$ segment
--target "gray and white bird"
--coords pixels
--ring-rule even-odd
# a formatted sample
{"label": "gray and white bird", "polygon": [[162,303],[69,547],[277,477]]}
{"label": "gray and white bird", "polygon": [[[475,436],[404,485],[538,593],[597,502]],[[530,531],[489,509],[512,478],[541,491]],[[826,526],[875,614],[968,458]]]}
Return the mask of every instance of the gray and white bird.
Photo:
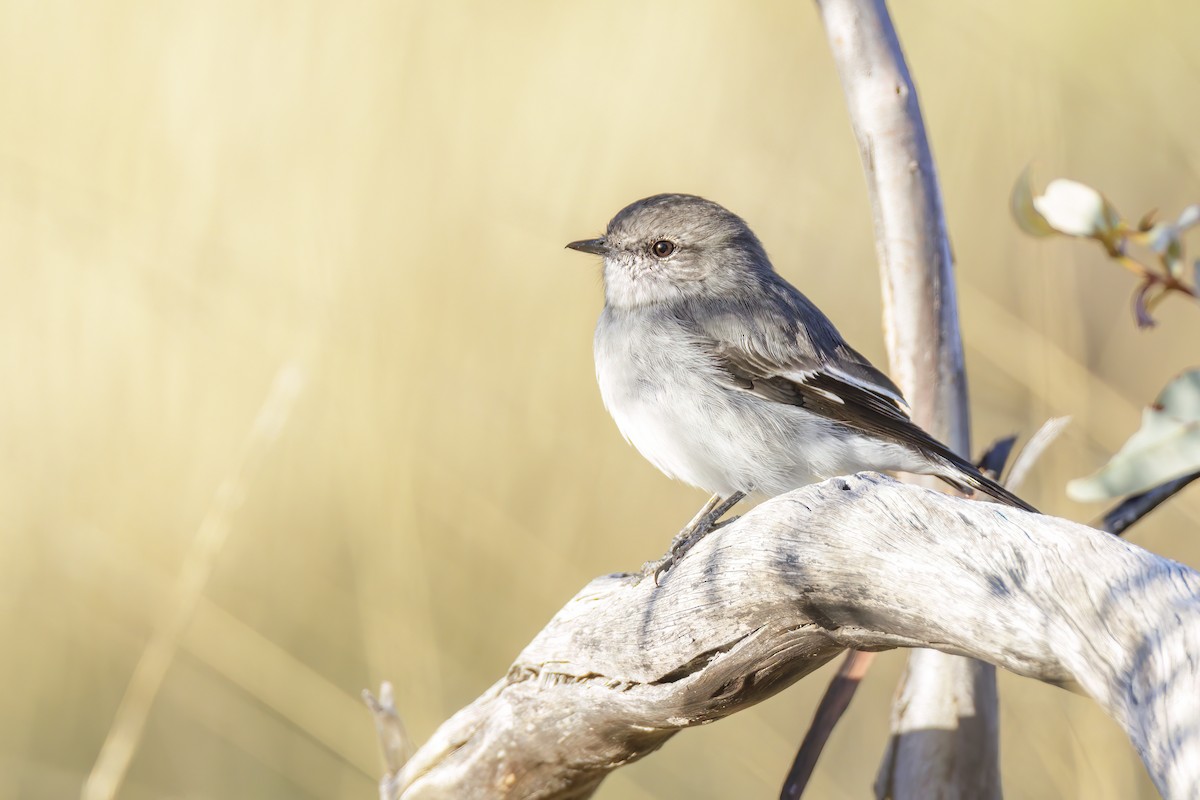
{"label": "gray and white bird", "polygon": [[595,367],[603,402],[625,438],[663,473],[714,494],[676,542],[701,534],[748,492],[771,496],[835,476],[866,470],[932,474],[970,495],[977,489],[1004,503],[1027,510],[1034,510],[912,422],[900,389],[846,342],[828,318],[804,295],[776,273],[760,241],[742,219],[716,203],[688,194],[662,194],[634,202],[612,218],[603,237],[569,243],[568,248],[604,257],[605,305],[594,336]]}

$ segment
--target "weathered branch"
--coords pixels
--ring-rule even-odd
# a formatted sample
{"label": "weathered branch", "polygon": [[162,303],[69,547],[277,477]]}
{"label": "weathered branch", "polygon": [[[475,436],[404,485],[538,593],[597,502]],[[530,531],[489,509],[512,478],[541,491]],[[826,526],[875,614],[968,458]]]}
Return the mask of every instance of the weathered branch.
{"label": "weathered branch", "polygon": [[[850,651],[828,686],[796,755],[780,793],[780,800],[794,800],[802,796],[822,752],[834,728],[849,706],[875,655],[870,652]],[[1070,420],[1069,416],[1048,419],[1018,454],[1005,485],[1011,489],[1020,483],[1045,450],[1057,437]],[[995,441],[975,464],[980,470],[999,480],[1016,443],[1016,436],[1008,436]]]}
{"label": "weathered branch", "polygon": [[698,543],[658,585],[637,576],[611,575],[594,580],[569,602],[519,656],[507,676],[444,724],[401,770],[396,783],[403,797],[587,797],[611,770],[651,753],[683,727],[710,722],[765,699],[825,663],[844,648],[928,647],[984,660],[1036,679],[1075,687],[1096,699],[1125,729],[1162,794],[1171,799],[1200,794],[1200,662],[1191,655],[1200,652],[1200,574],[1114,537],[1068,521],[950,497],[870,473],[806,487],[766,503]]}
{"label": "weathered branch", "polygon": [[[970,454],[967,392],[951,251],[940,189],[916,91],[884,0],[816,0],[845,94],[868,185],[884,299],[884,325],[892,375],[912,405],[914,420],[963,456]],[[998,798],[1000,794],[998,755],[998,713],[994,670],[985,665],[951,660],[939,653],[912,653],[893,707],[892,735],[877,783],[878,797]]]}

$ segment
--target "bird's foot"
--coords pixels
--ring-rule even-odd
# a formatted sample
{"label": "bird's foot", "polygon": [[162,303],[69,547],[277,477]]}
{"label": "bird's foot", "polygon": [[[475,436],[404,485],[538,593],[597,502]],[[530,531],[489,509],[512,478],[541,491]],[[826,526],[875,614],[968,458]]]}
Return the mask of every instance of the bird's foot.
{"label": "bird's foot", "polygon": [[698,523],[689,524],[675,536],[666,554],[658,560],[644,563],[642,570],[643,576],[652,576],[656,587],[659,583],[660,575],[671,568],[698,542],[713,528],[713,522],[706,517]]}
{"label": "bird's foot", "polygon": [[714,494],[696,516],[673,539],[667,553],[660,560],[644,563],[642,570],[642,576],[652,576],[657,587],[660,576],[675,565],[689,550],[709,533],[732,522],[735,518],[719,523],[721,517],[746,496],[744,492],[736,492],[730,496],[725,498]]}

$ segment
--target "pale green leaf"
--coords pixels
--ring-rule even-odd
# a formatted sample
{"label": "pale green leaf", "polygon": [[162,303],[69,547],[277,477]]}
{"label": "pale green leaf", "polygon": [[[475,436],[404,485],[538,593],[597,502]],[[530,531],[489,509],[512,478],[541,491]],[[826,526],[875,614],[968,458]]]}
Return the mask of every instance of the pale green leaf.
{"label": "pale green leaf", "polygon": [[1143,492],[1161,483],[1200,469],[1200,369],[1183,373],[1166,386],[1154,404],[1144,410],[1141,427],[1110,460],[1107,464],[1094,474],[1068,483],[1067,492],[1072,499],[1082,502],[1105,500]]}
{"label": "pale green leaf", "polygon": [[1031,184],[1031,168],[1027,166],[1015,183],[1010,198],[1010,207],[1012,215],[1018,226],[1023,232],[1035,236],[1046,236],[1053,235],[1055,231],[1035,208]]}

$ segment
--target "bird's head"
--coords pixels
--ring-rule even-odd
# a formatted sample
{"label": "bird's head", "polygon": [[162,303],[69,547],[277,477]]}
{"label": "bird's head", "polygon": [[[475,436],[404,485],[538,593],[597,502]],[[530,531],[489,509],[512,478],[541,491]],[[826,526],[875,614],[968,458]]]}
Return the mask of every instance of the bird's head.
{"label": "bird's head", "polygon": [[741,218],[717,204],[694,195],[678,194],[662,194],[639,200],[623,209],[611,220],[603,237],[569,243],[568,248],[603,256],[606,300],[613,307],[631,307],[672,301],[699,296],[719,296],[760,279],[772,269],[761,243]]}

